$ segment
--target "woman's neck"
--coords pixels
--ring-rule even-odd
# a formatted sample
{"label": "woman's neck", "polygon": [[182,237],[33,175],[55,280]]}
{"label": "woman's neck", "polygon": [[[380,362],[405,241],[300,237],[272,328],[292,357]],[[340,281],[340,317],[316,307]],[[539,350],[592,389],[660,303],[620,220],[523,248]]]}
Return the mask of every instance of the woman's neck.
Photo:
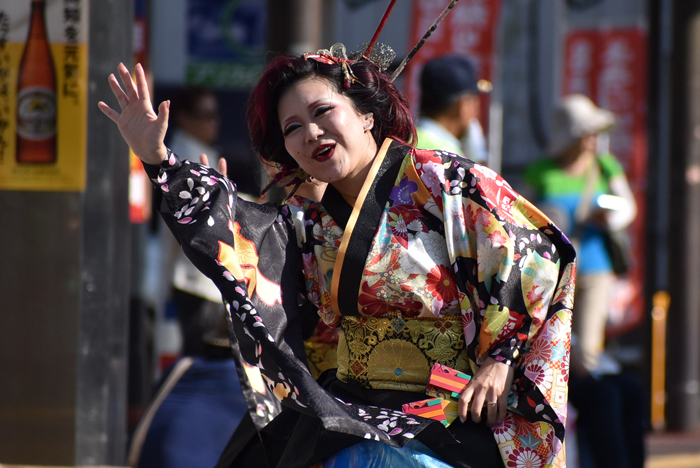
{"label": "woman's neck", "polygon": [[350,200],[354,202],[358,197],[374,162],[374,158],[373,157],[364,168],[355,175],[347,177],[339,181],[331,183],[345,199],[350,203]]}
{"label": "woman's neck", "polygon": [[587,171],[596,153],[587,150],[573,153],[565,153],[559,160],[559,165],[563,171],[571,175],[579,175]]}
{"label": "woman's neck", "polygon": [[367,155],[372,155],[367,159],[367,163],[363,167],[359,168],[355,174],[351,174],[338,181],[331,183],[334,187],[344,198],[349,203],[354,205],[354,202],[358,197],[370,172],[378,152],[378,147],[374,139],[370,137],[367,149]]}

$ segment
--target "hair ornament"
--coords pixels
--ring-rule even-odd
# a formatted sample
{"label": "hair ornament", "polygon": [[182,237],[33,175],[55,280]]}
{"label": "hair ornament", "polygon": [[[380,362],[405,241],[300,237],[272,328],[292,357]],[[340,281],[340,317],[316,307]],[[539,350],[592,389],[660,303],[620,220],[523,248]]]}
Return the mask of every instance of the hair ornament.
{"label": "hair ornament", "polygon": [[264,195],[272,186],[285,187],[294,186],[294,188],[288,197],[291,197],[301,184],[307,181],[312,177],[309,174],[299,167],[291,168],[289,166],[280,164],[274,164],[277,171],[275,175],[271,178],[269,182],[261,191],[261,195]]}
{"label": "hair ornament", "polygon": [[[358,51],[350,52],[350,60],[358,60],[362,58],[369,60],[378,66],[382,71],[386,71],[392,64],[396,56],[396,52],[388,45],[381,43],[373,44],[373,46],[370,50],[367,42],[360,46]],[[365,50],[365,53],[361,53],[360,50]],[[367,50],[371,51],[367,55]]]}
{"label": "hair ornament", "polygon": [[[344,87],[349,90],[351,84],[355,82],[361,83],[355,77],[347,62],[363,58],[372,61],[384,71],[391,65],[396,55],[390,47],[383,44],[377,44],[378,39],[397,0],[391,0],[371,40],[362,47],[365,52],[353,52],[349,61],[346,55],[345,46],[340,43],[334,44],[330,50],[321,50],[314,54],[304,54],[305,58],[319,61],[329,64],[342,64],[345,76]],[[419,41],[393,72],[390,78],[391,83],[395,80],[418,51],[437,28],[442,21],[455,6],[459,0],[451,0]],[[343,57],[338,57],[336,53],[341,53]]]}
{"label": "hair ornament", "polygon": [[354,82],[363,85],[355,76],[350,66],[353,60],[348,59],[345,46],[341,43],[337,43],[332,45],[330,49],[322,49],[317,51],[316,54],[303,54],[304,58],[308,60],[310,59],[322,63],[331,65],[338,64],[342,67],[344,77],[343,82],[343,87],[348,90]]}

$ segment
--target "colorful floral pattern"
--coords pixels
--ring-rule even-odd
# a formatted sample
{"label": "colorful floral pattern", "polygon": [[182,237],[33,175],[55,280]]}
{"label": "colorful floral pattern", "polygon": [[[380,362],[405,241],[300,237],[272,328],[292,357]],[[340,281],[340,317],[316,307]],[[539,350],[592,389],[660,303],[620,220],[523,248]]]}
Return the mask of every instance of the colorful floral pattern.
{"label": "colorful floral pattern", "polygon": [[[516,367],[512,408],[502,426],[493,429],[506,466],[551,466],[562,446],[566,413],[570,319],[575,271],[572,245],[544,215],[517,194],[492,170],[443,152],[405,149],[406,155],[369,251],[357,303],[364,315],[379,317],[400,311],[403,318],[461,316],[469,366],[475,371],[487,355]],[[235,198],[235,187],[205,166],[180,161],[172,155],[151,178],[160,188],[168,207],[164,215],[192,261],[219,286],[232,314],[232,324],[245,361],[259,367],[271,391],[285,403],[310,414],[325,414],[325,428],[401,446],[430,423],[398,413],[354,405],[342,405],[318,387],[298,357],[298,346],[278,318],[282,312],[291,323],[299,312],[287,301],[278,302],[276,284],[284,299],[283,274],[302,267],[304,289],[325,323],[335,327],[341,319],[331,308],[330,288],[334,266],[343,231],[321,204],[306,201],[299,206],[255,207]],[[258,249],[247,250],[260,258],[245,271],[237,261],[235,246],[252,242]],[[299,249],[297,261],[290,257],[292,242]],[[266,291],[248,288],[254,279],[256,285],[266,285]],[[295,264],[288,271],[281,264]],[[242,228],[237,232],[233,220]]]}

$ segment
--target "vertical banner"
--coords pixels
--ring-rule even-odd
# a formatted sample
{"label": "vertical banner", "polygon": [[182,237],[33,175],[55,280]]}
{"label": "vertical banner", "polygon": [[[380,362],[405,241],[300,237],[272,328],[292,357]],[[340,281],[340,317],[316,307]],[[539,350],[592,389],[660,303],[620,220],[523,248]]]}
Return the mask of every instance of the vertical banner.
{"label": "vertical banner", "polygon": [[186,83],[193,85],[200,85],[217,88],[248,91],[254,86],[260,75],[264,56],[266,40],[266,0],[188,0],[187,9],[187,37],[188,59],[186,71]]}
{"label": "vertical banner", "polygon": [[82,191],[85,186],[87,132],[87,69],[88,0],[14,0],[0,5],[0,190],[60,191]]}
{"label": "vertical banner", "polygon": [[625,278],[621,279],[613,300],[608,335],[620,334],[640,324],[644,316],[644,243],[645,237],[648,148],[647,137],[647,34],[645,30],[637,28],[623,29],[589,30],[572,31],[567,36],[565,47],[563,94],[580,93],[587,95],[600,107],[612,111],[616,116],[616,125],[611,129],[609,147],[610,151],[622,164],[635,197],[638,209],[637,216],[629,230],[632,242],[633,256],[632,270]]}
{"label": "vertical banner", "polygon": [[[135,224],[147,222],[151,216],[152,191],[151,184],[144,170],[140,159],[130,149],[129,194],[129,214],[130,222]],[[140,63],[148,74],[149,69],[148,50],[148,39],[149,35],[148,22],[148,0],[134,0],[134,64]],[[149,78],[149,85],[153,84],[153,80]]]}
{"label": "vertical banner", "polygon": [[[448,54],[459,54],[468,56],[475,64],[479,78],[491,81],[493,74],[493,60],[495,45],[495,35],[500,9],[500,0],[461,0],[445,18],[430,38],[407,66],[405,92],[413,110],[417,114],[419,98],[419,75],[424,63],[434,58]],[[408,51],[412,48],[427,31],[449,2],[432,0],[413,0],[411,29],[409,36]],[[481,95],[481,124],[484,129],[488,128],[489,95]]]}

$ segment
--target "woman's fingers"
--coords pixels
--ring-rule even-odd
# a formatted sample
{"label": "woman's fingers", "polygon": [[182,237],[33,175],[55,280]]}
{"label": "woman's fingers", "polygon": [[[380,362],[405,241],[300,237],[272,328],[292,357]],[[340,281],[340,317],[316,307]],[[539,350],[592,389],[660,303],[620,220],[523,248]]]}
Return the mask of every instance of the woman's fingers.
{"label": "woman's fingers", "polygon": [[507,409],[507,397],[500,396],[502,397],[496,398],[495,397],[491,400],[487,400],[486,407],[486,411],[487,419],[486,421],[487,425],[492,426],[502,421],[505,417]]}
{"label": "woman's fingers", "polygon": [[117,70],[124,85],[124,90],[120,85],[116,77],[112,73],[108,78],[108,82],[119,104],[122,111],[132,102],[141,99],[150,103],[150,93],[148,89],[148,83],[142,66],[138,63],[135,69],[136,79],[136,85],[134,82],[128,70],[121,62]]}
{"label": "woman's fingers", "polygon": [[481,393],[473,395],[475,396],[472,399],[471,409],[470,411],[472,419],[475,423],[480,423],[481,421],[482,412],[484,408],[486,400],[484,395]]}
{"label": "woman's fingers", "polygon": [[169,118],[170,100],[161,102],[158,108],[157,124],[162,128],[164,127],[167,128],[168,118]]}
{"label": "woman's fingers", "polygon": [[120,116],[120,114],[114,110],[110,108],[107,104],[101,101],[98,104],[99,109],[108,117],[117,124]]}
{"label": "woman's fingers", "polygon": [[222,157],[222,158],[219,159],[218,166],[219,171],[224,177],[228,177],[227,172],[227,163],[226,159]]}
{"label": "woman's fingers", "polygon": [[[225,177],[227,177],[227,164],[226,159],[222,157],[223,158],[219,158],[218,165],[218,171]],[[208,157],[204,152],[200,156],[200,161],[203,165],[211,167]]]}
{"label": "woman's fingers", "polygon": [[135,70],[137,89],[138,94],[141,100],[142,99],[150,102],[150,92],[148,88],[148,84],[143,67],[142,67],[140,63],[136,65]]}
{"label": "woman's fingers", "polygon": [[507,398],[500,397],[500,398],[490,394],[491,392],[487,391],[475,395],[472,399],[471,414],[472,420],[477,423],[480,423],[485,416],[486,420],[486,424],[491,426],[503,420],[505,417],[507,409]]}
{"label": "woman's fingers", "polygon": [[471,402],[473,394],[473,390],[468,384],[467,386],[460,396],[458,407],[458,416],[463,423],[467,418],[468,414],[469,403]]}
{"label": "woman's fingers", "polygon": [[507,393],[505,393],[498,399],[498,403],[497,407],[498,409],[495,423],[500,423],[505,419],[507,412],[507,406],[508,402]]}
{"label": "woman's fingers", "polygon": [[121,62],[118,67],[118,71],[125,90],[130,102],[138,100],[139,96],[135,86],[135,84],[128,70]]}
{"label": "woman's fingers", "polygon": [[[483,388],[476,389],[475,387],[471,388],[468,385],[460,398],[458,410],[459,417],[463,422],[469,415],[475,423],[480,423],[485,416],[487,425],[492,425],[504,419],[507,409],[507,397],[503,398],[489,397],[489,391]],[[471,408],[468,407],[471,402]]]}
{"label": "woman's fingers", "polygon": [[123,112],[119,113],[103,102],[97,104],[101,111],[117,124],[124,139],[134,152],[146,163],[155,165],[161,163],[167,156],[167,149],[163,142],[168,127],[169,109],[170,105],[169,101],[162,102],[158,108],[158,116],[151,103],[146,77],[142,67],[137,65],[135,72],[138,83],[138,89],[127,68],[121,62],[118,67],[118,74],[121,81],[114,75],[109,75],[108,82]]}
{"label": "woman's fingers", "polygon": [[487,425],[491,426],[497,422],[499,411],[499,402],[495,401],[487,401],[484,408],[486,412],[486,421]]}
{"label": "woman's fingers", "polygon": [[129,100],[127,96],[122,89],[113,73],[108,78],[108,83],[118,101],[120,107],[122,111],[128,106]]}
{"label": "woman's fingers", "polygon": [[479,424],[485,417],[487,425],[493,425],[503,420],[506,416],[508,395],[512,384],[514,373],[512,367],[489,357],[483,363],[463,392],[460,398],[458,413],[461,419],[465,419],[467,412],[467,406],[471,403],[470,413],[473,421]]}

